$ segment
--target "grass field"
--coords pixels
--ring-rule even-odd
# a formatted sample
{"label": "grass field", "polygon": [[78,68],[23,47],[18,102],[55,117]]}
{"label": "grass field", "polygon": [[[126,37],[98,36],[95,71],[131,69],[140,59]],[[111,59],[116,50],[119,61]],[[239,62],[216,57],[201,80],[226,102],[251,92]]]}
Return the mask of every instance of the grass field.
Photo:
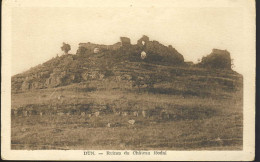
{"label": "grass field", "polygon": [[128,80],[115,81],[114,79],[109,79],[98,81],[91,81],[54,88],[43,89],[12,93],[11,149],[27,149],[31,150],[48,149],[112,149],[157,150],[161,149],[174,150],[241,150],[243,146],[243,105],[242,78],[235,74],[229,74],[222,72],[211,73],[198,70],[186,70],[186,73],[179,70],[172,69],[170,73],[172,80],[165,80],[154,83],[153,87],[133,87],[131,82]]}

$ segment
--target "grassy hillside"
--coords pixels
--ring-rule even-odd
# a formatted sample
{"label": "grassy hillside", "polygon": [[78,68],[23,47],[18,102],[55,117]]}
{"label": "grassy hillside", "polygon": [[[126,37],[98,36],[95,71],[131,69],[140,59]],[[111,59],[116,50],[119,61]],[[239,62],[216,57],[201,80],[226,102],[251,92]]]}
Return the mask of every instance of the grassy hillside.
{"label": "grassy hillside", "polygon": [[[93,56],[85,56],[89,63],[82,59],[77,61],[77,56],[63,56],[58,58],[62,62],[67,57],[71,57],[83,67],[76,70],[81,70],[85,68],[92,73],[96,72],[96,77],[48,88],[40,89],[32,89],[28,91],[12,91],[12,149],[158,149],[181,150],[233,150],[242,149],[243,130],[242,91],[242,76],[233,71],[227,70],[210,70],[188,66],[178,66],[162,65],[146,62],[125,61],[119,57],[114,57],[106,62],[100,60],[110,56],[101,54]],[[53,67],[57,68],[54,59],[36,68],[47,71]],[[68,64],[65,68],[75,66],[72,64]],[[102,65],[104,70],[96,70]],[[130,123],[133,119],[135,124]],[[100,77],[101,73],[105,76]]]}

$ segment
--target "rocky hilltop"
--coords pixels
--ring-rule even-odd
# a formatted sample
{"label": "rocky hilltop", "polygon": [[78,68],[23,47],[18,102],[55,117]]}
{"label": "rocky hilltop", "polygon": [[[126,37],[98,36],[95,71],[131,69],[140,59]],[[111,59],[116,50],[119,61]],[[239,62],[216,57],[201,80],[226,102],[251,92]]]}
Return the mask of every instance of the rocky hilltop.
{"label": "rocky hilltop", "polygon": [[80,43],[76,54],[69,54],[70,45],[65,43],[61,48],[65,54],[54,58],[25,72],[12,77],[11,110],[11,148],[15,150],[42,150],[46,149],[81,150],[105,150],[109,149],[118,150],[236,150],[243,150],[243,77],[231,69],[231,59],[228,51],[215,49],[207,56],[202,58],[200,63],[185,62],[183,57],[173,46],[166,46],[156,41],[150,40],[148,36],[144,36],[134,44],[128,37],[121,37],[120,42],[110,45],[87,43]]}
{"label": "rocky hilltop", "polygon": [[[61,86],[93,80],[100,80],[100,81],[113,78],[115,80],[121,79],[129,81],[132,86],[139,85],[137,86],[143,85],[152,87],[154,83],[164,80],[167,80],[167,75],[162,74],[167,72],[167,67],[188,67],[190,66],[200,68],[222,69],[231,71],[231,60],[229,52],[215,49],[213,49],[212,53],[206,57],[204,57],[200,63],[196,65],[190,65],[184,62],[184,57],[176,49],[171,46],[166,46],[156,41],[151,41],[148,36],[144,36],[137,41],[137,44],[131,44],[131,40],[126,37],[120,37],[121,41],[111,45],[103,45],[91,43],[80,43],[76,54],[67,54],[60,56],[58,56],[25,72],[12,77],[12,91],[25,91],[33,89],[41,89]],[[174,75],[181,75],[178,69]],[[161,67],[164,67],[164,71],[160,71]]]}

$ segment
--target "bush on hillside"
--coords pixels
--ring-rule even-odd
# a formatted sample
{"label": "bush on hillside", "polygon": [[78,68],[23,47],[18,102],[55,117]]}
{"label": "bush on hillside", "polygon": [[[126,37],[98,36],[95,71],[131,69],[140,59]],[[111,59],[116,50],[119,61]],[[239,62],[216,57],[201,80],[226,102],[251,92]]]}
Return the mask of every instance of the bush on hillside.
{"label": "bush on hillside", "polygon": [[224,50],[213,49],[212,52],[212,53],[205,57],[203,57],[201,63],[199,63],[199,66],[207,68],[216,69],[224,69],[231,70],[231,60],[230,53],[228,51]]}

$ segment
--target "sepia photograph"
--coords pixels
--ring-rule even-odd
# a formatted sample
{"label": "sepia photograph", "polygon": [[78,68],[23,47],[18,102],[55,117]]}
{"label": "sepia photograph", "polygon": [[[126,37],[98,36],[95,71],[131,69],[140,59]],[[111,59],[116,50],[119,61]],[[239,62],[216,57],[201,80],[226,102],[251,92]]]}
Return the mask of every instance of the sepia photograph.
{"label": "sepia photograph", "polygon": [[[128,1],[111,0],[107,1],[59,1],[6,0],[2,2],[4,23],[2,30],[6,32],[2,39],[4,47],[2,51],[3,58],[2,79],[2,119],[3,125],[1,133],[2,149],[6,151],[0,155],[5,159],[55,160],[130,160],[132,156],[141,160],[181,160],[203,160],[203,152],[221,155],[216,158],[204,157],[209,160],[223,160],[224,156],[230,160],[254,160],[254,122],[255,46],[255,5],[253,0],[222,0],[218,1],[172,0],[164,0],[160,3],[154,0]],[[194,153],[193,157],[185,157],[185,153],[189,154]]]}

